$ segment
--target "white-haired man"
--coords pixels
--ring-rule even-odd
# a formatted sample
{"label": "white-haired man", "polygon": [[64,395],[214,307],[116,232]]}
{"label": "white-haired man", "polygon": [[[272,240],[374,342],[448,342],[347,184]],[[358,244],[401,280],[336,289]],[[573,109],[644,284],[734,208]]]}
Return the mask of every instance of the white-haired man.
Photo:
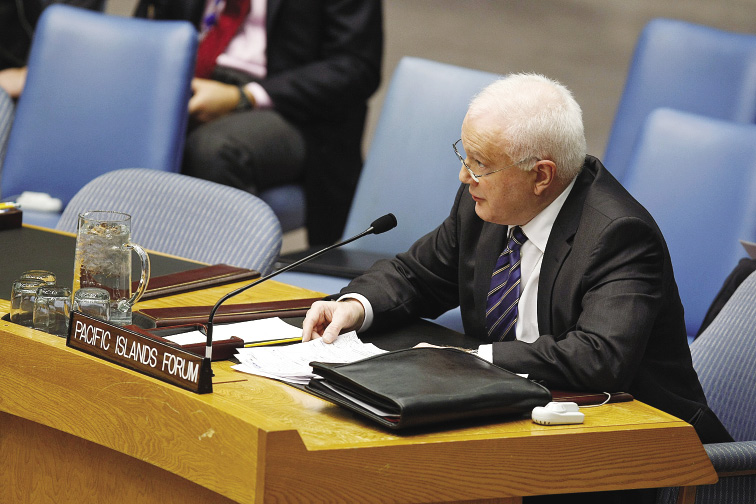
{"label": "white-haired man", "polygon": [[310,309],[303,326],[303,339],[322,337],[331,342],[343,330],[398,324],[413,317],[434,317],[459,304],[466,334],[480,338],[479,354],[503,368],[528,375],[554,389],[626,391],[645,402],[692,423],[704,442],[726,441],[730,437],[709,408],[691,362],[681,304],[666,244],[652,217],[593,156],[587,156],[581,109],[565,86],[542,76],[518,73],[494,82],[473,99],[461,127],[461,141],[454,145],[462,164],[458,177],[462,183],[447,220],[392,261],[381,261],[343,290],[341,300],[318,302]]}

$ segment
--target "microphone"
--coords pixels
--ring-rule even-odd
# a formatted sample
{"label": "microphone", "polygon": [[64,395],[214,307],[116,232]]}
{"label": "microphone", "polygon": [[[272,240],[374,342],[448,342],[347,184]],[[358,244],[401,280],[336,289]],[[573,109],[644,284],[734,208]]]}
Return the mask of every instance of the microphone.
{"label": "microphone", "polygon": [[241,287],[223,296],[213,307],[210,313],[208,321],[206,325],[207,329],[207,340],[204,360],[208,368],[212,354],[212,343],[213,321],[215,315],[220,306],[229,299],[253,287],[274,277],[279,274],[290,270],[323,254],[331,250],[345,245],[370,234],[381,234],[394,228],[397,224],[397,219],[391,212],[373,221],[367,229],[360,233],[346,240],[329,246],[312,254],[275,271],[247,285]]}
{"label": "microphone", "polygon": [[367,234],[381,234],[397,226],[397,219],[391,212],[373,221],[368,229],[361,234],[339,244],[334,245],[333,247],[337,247],[359,238]]}

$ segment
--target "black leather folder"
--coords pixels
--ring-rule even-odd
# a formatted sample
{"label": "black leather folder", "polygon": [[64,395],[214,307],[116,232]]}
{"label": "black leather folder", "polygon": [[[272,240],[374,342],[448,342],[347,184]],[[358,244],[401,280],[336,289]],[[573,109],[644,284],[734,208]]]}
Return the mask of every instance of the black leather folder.
{"label": "black leather folder", "polygon": [[347,364],[312,362],[313,372],[324,379],[312,379],[305,389],[316,395],[345,407],[391,429],[402,429],[471,419],[512,417],[531,412],[534,407],[546,405],[552,398],[551,392],[543,386],[492,364],[472,354],[453,348],[413,348],[390,352]]}

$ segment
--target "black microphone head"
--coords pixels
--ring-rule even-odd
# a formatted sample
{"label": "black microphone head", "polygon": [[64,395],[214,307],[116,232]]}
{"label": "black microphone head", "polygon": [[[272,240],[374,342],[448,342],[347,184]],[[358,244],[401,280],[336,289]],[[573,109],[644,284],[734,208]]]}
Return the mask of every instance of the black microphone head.
{"label": "black microphone head", "polygon": [[385,232],[396,227],[397,223],[397,219],[392,213],[388,213],[372,222],[371,226],[373,234],[380,234]]}

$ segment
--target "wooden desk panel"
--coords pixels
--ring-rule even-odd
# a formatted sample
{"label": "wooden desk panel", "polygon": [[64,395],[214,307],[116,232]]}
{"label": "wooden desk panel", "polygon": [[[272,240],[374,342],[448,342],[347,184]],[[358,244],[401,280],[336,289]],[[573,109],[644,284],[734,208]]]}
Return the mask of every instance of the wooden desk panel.
{"label": "wooden desk panel", "polygon": [[56,429],[5,413],[0,412],[0,451],[3,455],[3,468],[0,472],[0,502],[7,503],[119,503],[164,504],[174,502],[204,504],[231,504],[233,501],[175,474],[119,452]]}
{"label": "wooden desk panel", "polygon": [[[509,496],[691,484],[693,480],[711,480],[712,469],[692,428],[674,417],[636,401],[585,409],[586,420],[583,425],[549,427],[522,420],[403,435],[381,430],[343,409],[282,384],[268,383],[264,398],[268,418],[275,417],[293,429],[267,434],[266,495],[282,496],[296,486],[300,502],[338,501],[373,502],[426,502],[492,498]],[[215,389],[225,396],[233,395],[246,404],[247,384],[236,382]],[[222,363],[216,373],[220,380],[235,377],[229,363]],[[344,489],[348,481],[358,483]],[[249,377],[250,382],[259,381],[257,377]]]}
{"label": "wooden desk panel", "polygon": [[[4,453],[17,453],[14,463],[4,464],[0,483],[4,489],[18,484],[18,475],[26,473],[45,479],[35,467],[42,458],[54,466],[68,463],[64,452],[56,457],[36,442],[41,432],[66,446],[77,446],[76,438],[87,448],[76,448],[85,480],[96,478],[105,493],[113,492],[113,502],[120,502],[119,494],[142,484],[130,478],[114,478],[112,473],[128,456],[127,470],[138,474],[150,466],[181,478],[167,478],[185,491],[195,484],[237,502],[439,502],[516,497],[523,495],[656,486],[692,485],[716,482],[716,476],[692,426],[637,401],[587,409],[585,425],[546,427],[522,420],[403,435],[384,431],[338,407],[281,383],[233,371],[229,362],[215,363],[214,394],[196,395],[67,348],[63,339],[4,322],[0,323],[0,382],[3,386],[0,410],[14,416],[1,415]],[[60,481],[35,481],[29,491],[55,492]],[[5,450],[11,431],[16,449]],[[150,472],[151,486],[163,481]]]}

